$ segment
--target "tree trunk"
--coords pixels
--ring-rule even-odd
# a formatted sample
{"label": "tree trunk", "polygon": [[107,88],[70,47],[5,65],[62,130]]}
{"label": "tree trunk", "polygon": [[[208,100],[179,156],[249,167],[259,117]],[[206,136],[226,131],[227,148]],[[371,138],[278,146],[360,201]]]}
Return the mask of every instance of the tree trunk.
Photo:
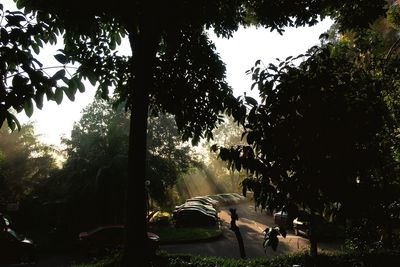
{"label": "tree trunk", "polygon": [[138,28],[128,30],[129,38],[132,51],[132,59],[131,71],[132,77],[130,83],[130,95],[129,95],[131,114],[128,160],[128,174],[126,202],[126,238],[123,262],[123,266],[149,266],[149,254],[147,247],[147,226],[146,213],[147,207],[145,182],[146,178],[146,139],[149,101],[149,88],[153,83],[153,76],[155,65],[156,54],[159,46],[160,33],[148,24],[143,24],[143,26]]}
{"label": "tree trunk", "polygon": [[231,186],[231,190],[232,192],[236,192],[237,190],[237,186],[236,182],[235,175],[234,171],[230,170]]}
{"label": "tree trunk", "polygon": [[310,255],[311,257],[314,261],[315,262],[317,255],[317,241],[316,230],[315,232],[316,227],[315,223],[316,223],[315,217],[315,213],[312,209],[311,211],[310,218],[309,232],[310,244]]}
{"label": "tree trunk", "polygon": [[383,244],[383,248],[392,250],[393,248],[393,228],[391,224],[391,222],[385,223],[384,230],[381,236],[381,240]]}
{"label": "tree trunk", "polygon": [[236,222],[239,218],[238,219],[238,214],[236,213],[236,209],[230,209],[231,215],[231,225],[230,229],[234,232],[238,242],[239,247],[240,257],[243,259],[247,258],[246,257],[243,239],[239,228],[236,224]]}

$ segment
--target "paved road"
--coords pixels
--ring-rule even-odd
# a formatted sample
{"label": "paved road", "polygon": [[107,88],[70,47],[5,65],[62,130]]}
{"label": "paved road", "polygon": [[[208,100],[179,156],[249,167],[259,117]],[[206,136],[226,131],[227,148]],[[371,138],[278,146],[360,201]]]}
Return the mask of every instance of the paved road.
{"label": "paved road", "polygon": [[[274,226],[273,218],[264,211],[259,210],[255,210],[253,202],[247,202],[233,206],[223,207],[219,214],[222,221],[222,226],[223,236],[219,239],[214,241],[203,243],[196,243],[173,245],[165,245],[160,248],[171,253],[187,253],[199,255],[218,256],[229,258],[240,258],[239,250],[235,234],[229,229],[230,221],[230,215],[229,208],[236,208],[239,218],[237,224],[241,232],[244,242],[247,258],[264,257],[270,257],[285,253],[291,253],[306,250],[310,247],[308,240],[302,237],[296,236],[292,233],[288,233],[286,238],[279,237],[280,242],[276,252],[269,248],[265,253],[262,246],[263,232],[266,228]],[[328,250],[337,249],[339,245],[329,244],[319,244],[320,250]]]}

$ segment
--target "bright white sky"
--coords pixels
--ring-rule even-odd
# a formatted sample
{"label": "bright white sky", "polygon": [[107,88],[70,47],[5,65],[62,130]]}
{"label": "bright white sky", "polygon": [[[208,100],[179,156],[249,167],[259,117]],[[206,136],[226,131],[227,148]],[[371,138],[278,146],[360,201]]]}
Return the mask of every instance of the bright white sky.
{"label": "bright white sky", "polygon": [[[257,92],[250,91],[251,81],[250,76],[245,74],[245,71],[251,68],[254,64],[256,60],[261,59],[266,66],[269,63],[276,63],[276,58],[284,59],[288,56],[295,56],[304,52],[313,45],[319,44],[319,35],[327,30],[332,24],[332,20],[326,19],[316,26],[304,28],[289,28],[282,36],[275,32],[260,28],[241,28],[229,39],[219,39],[211,32],[210,37],[215,43],[217,51],[226,65],[227,71],[227,81],[233,89],[236,96],[246,94],[257,98]],[[60,145],[60,137],[63,136],[69,137],[74,122],[80,119],[82,109],[93,100],[95,89],[89,83],[85,83],[86,88],[86,92],[81,94],[78,91],[75,97],[77,99],[72,103],[65,95],[63,101],[60,106],[53,102],[45,102],[42,110],[35,109],[34,113],[30,119],[35,122],[35,127],[36,131],[41,137],[42,141],[49,144]],[[48,47],[40,54],[42,63],[46,66],[59,65],[52,57],[56,52],[57,48],[53,47]],[[10,0],[2,0],[5,9],[14,7],[14,3]],[[22,124],[29,120],[23,112],[17,115]],[[121,53],[130,54],[126,49],[126,43],[121,49]]]}

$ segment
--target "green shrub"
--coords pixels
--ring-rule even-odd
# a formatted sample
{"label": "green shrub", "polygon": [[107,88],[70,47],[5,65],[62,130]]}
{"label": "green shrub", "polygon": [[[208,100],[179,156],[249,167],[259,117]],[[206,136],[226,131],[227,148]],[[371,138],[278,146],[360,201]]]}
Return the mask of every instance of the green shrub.
{"label": "green shrub", "polygon": [[150,223],[156,225],[161,225],[165,226],[170,224],[172,216],[172,214],[168,212],[163,212],[159,211],[157,212],[156,212],[152,218],[151,217]]}
{"label": "green shrub", "polygon": [[[296,264],[302,267],[387,267],[400,266],[400,252],[396,251],[376,251],[367,253],[325,253],[321,254],[314,260],[307,254],[302,253],[281,255],[273,258],[262,258],[246,260],[230,259],[212,257],[185,255],[171,255],[163,252],[159,253],[153,261],[153,267],[290,267]],[[80,265],[74,267],[118,267],[120,257],[113,255],[94,264],[90,265]]]}
{"label": "green shrub", "polygon": [[149,230],[155,233],[160,237],[160,242],[164,244],[169,243],[174,243],[189,242],[205,240],[213,239],[222,236],[222,231],[218,228],[182,227],[177,228],[173,227],[153,226]]}

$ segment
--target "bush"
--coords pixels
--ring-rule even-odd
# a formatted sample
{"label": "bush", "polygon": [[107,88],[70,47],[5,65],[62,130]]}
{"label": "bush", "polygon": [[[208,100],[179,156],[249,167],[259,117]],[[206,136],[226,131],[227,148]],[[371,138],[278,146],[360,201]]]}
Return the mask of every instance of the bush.
{"label": "bush", "polygon": [[[281,255],[273,258],[262,258],[246,260],[229,259],[223,258],[186,255],[171,255],[164,253],[160,253],[153,261],[153,267],[241,267],[290,267],[296,264],[302,267],[386,267],[400,266],[400,252],[396,251],[378,251],[367,253],[327,253],[321,254],[314,260],[307,254],[302,253]],[[119,258],[112,256],[92,265],[82,265],[74,267],[115,267],[119,266]]]}
{"label": "bush", "polygon": [[154,226],[149,229],[160,237],[160,242],[163,244],[169,244],[191,242],[198,241],[202,241],[206,240],[215,239],[222,236],[222,232],[219,228],[211,227],[207,228],[193,227],[182,227],[178,228],[170,227]]}
{"label": "bush", "polygon": [[151,217],[150,223],[155,225],[166,226],[170,224],[172,216],[172,214],[168,212],[163,212],[160,211],[156,212],[152,218]]}

